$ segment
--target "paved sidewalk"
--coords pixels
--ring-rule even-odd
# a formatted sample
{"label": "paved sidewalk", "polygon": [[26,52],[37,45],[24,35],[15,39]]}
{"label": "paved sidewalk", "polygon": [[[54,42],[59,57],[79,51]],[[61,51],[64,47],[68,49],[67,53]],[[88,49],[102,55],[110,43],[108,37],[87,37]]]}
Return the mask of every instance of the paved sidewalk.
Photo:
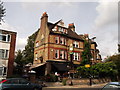
{"label": "paved sidewalk", "polygon": [[101,88],[106,84],[108,83],[103,83],[101,84],[95,84],[91,86],[87,85],[75,85],[71,86],[67,85],[65,86],[61,85],[63,86],[57,86],[59,85],[44,87],[47,88]]}

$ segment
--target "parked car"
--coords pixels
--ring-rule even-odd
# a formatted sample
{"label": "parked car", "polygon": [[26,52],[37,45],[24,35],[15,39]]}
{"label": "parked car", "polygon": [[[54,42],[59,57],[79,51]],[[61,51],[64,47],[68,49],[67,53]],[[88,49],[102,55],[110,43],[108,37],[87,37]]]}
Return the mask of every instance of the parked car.
{"label": "parked car", "polygon": [[111,82],[107,84],[101,89],[104,90],[109,90],[107,89],[112,90],[120,90],[120,82]]}
{"label": "parked car", "polygon": [[0,83],[0,90],[42,90],[42,86],[39,84],[32,83],[26,80],[27,79],[19,78],[10,78],[8,79],[2,80]]}

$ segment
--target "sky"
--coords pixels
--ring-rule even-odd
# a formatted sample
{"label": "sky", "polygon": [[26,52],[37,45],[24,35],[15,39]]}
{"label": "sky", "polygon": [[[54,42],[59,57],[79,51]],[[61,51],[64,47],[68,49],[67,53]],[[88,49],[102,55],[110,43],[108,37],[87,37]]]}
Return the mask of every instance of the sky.
{"label": "sky", "polygon": [[44,1],[34,0],[34,2],[30,0],[29,1],[27,0],[11,0],[11,2],[9,2],[6,0],[1,0],[4,2],[4,6],[6,9],[6,15],[4,18],[4,24],[3,21],[1,26],[0,24],[0,29],[3,29],[17,32],[16,48],[16,52],[18,49],[22,49],[22,51],[27,43],[27,40],[28,36],[32,35],[35,31],[37,31],[40,26],[40,19],[43,13],[46,12],[47,12],[48,16],[48,21],[54,23],[61,19],[63,20],[66,26],[68,26],[68,24],[73,23],[75,24],[75,31],[79,34],[89,34],[90,38],[95,37],[96,37],[95,41],[96,41],[98,45],[97,48],[99,49],[103,59],[106,57],[117,53],[118,46],[117,48],[118,40],[118,2],[116,1],[113,2],[112,0],[105,0],[89,1],[89,2],[85,0],[84,2],[82,1],[76,0],[73,2],[69,0],[68,1],[62,0],[58,0],[58,2],[50,0],[50,2],[49,2],[46,0]]}

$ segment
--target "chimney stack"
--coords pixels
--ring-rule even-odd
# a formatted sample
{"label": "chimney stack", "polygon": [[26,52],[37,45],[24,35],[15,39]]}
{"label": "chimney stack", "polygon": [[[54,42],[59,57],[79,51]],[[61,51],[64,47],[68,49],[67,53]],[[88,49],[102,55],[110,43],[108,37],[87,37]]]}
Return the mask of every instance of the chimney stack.
{"label": "chimney stack", "polygon": [[72,23],[68,25],[68,28],[75,32],[75,28],[74,23]]}
{"label": "chimney stack", "polygon": [[45,28],[45,27],[47,24],[48,20],[48,16],[46,12],[45,11],[42,15],[41,19],[41,23],[40,28]]}

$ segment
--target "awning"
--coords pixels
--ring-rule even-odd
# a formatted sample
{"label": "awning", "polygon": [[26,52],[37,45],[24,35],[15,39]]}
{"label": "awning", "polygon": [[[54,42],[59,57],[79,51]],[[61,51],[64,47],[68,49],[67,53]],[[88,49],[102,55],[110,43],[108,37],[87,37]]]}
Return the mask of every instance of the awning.
{"label": "awning", "polygon": [[29,68],[31,69],[39,67],[46,64],[47,63],[42,63],[40,64],[34,64]]}
{"label": "awning", "polygon": [[58,71],[62,71],[65,72],[65,71],[69,71],[67,67],[67,64],[63,63],[59,63],[59,64],[56,63],[51,65]]}

